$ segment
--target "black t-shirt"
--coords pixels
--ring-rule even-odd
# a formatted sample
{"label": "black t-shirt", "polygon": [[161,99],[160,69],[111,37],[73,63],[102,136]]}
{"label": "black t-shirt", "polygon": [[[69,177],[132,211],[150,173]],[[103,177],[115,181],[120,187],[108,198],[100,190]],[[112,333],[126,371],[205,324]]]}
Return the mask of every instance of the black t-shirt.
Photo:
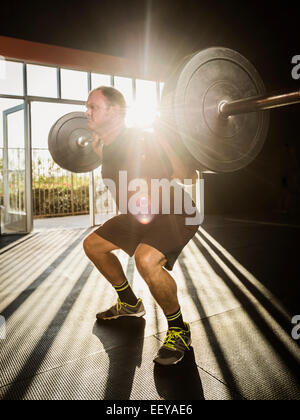
{"label": "black t-shirt", "polygon": [[[165,182],[172,181],[173,167],[165,151],[158,141],[153,133],[144,132],[140,130],[126,128],[109,146],[104,145],[102,151],[102,175],[104,182],[111,192],[121,213],[126,211],[131,212],[129,208],[124,206],[125,200],[127,204],[133,195],[138,198],[132,200],[139,205],[143,205],[143,210],[146,206],[151,214],[151,200],[153,196],[151,188],[151,181],[154,180],[160,181],[165,179]],[[132,180],[144,180],[148,189],[146,195],[144,188],[136,187],[134,191],[129,191],[128,188]],[[174,188],[171,187],[169,195],[170,207],[170,213],[174,214]],[[162,190],[160,187],[159,200],[159,213],[162,214]],[[182,188],[178,187],[183,195],[181,199],[182,203],[186,194]],[[186,215],[183,204],[181,214]],[[112,187],[111,180],[115,184],[116,190]],[[144,200],[147,194],[148,203]],[[126,199],[125,192],[127,195],[127,201]]]}
{"label": "black t-shirt", "polygon": [[104,145],[102,150],[103,154],[102,163],[102,177],[117,180],[119,171],[126,170],[128,173],[128,181],[136,178],[159,179],[164,178],[171,179],[173,169],[170,160],[160,144],[155,140],[155,136],[150,133],[144,132],[140,130],[127,128],[122,132],[114,142],[107,146]]}

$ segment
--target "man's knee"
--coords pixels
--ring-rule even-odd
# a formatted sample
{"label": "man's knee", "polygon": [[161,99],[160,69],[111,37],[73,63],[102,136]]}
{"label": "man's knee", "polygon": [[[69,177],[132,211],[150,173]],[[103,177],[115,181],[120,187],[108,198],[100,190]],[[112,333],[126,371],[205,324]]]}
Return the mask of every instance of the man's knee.
{"label": "man's knee", "polygon": [[152,277],[154,277],[157,272],[161,270],[164,265],[166,261],[165,257],[158,251],[145,246],[138,249],[135,255],[135,260],[137,268],[140,274],[145,280],[150,281]]}
{"label": "man's knee", "polygon": [[98,255],[104,254],[111,251],[115,247],[107,241],[102,238],[98,235],[94,233],[93,233],[90,235],[84,240],[83,245],[84,250],[87,256],[90,257],[97,254]]}
{"label": "man's knee", "polygon": [[93,248],[93,241],[91,236],[93,235],[90,235],[84,240],[83,244],[83,248],[85,252],[85,253],[87,256],[91,255]]}
{"label": "man's knee", "polygon": [[136,254],[135,257],[136,266],[140,274],[144,277],[149,275],[150,272],[151,274],[151,267],[153,270],[152,260],[151,262],[151,257],[145,254],[144,254],[138,253],[140,254]]}

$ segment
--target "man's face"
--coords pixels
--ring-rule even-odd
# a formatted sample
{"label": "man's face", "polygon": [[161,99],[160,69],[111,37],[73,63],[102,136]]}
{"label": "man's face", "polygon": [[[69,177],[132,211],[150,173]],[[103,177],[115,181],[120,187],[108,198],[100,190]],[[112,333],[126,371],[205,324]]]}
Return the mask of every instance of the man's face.
{"label": "man's face", "polygon": [[113,115],[113,107],[107,103],[106,99],[101,91],[96,91],[91,93],[86,104],[87,109],[86,114],[88,121],[88,126],[89,130],[96,132],[100,132],[107,127],[108,127],[111,122]]}

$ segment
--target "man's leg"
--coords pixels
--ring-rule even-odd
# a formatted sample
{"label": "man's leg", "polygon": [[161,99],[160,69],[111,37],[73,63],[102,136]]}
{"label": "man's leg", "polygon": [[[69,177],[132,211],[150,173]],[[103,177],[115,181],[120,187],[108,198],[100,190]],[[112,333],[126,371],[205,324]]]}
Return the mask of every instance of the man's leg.
{"label": "man's leg", "polygon": [[138,270],[146,282],[154,298],[163,310],[169,325],[169,329],[164,344],[159,351],[154,361],[163,365],[174,365],[181,361],[184,356],[186,350],[188,350],[191,343],[191,337],[189,325],[183,322],[179,303],[177,295],[177,286],[175,281],[171,276],[164,268],[166,262],[166,258],[161,252],[150,246],[145,244],[141,244],[136,251],[135,257]]}
{"label": "man's leg", "polygon": [[151,293],[159,305],[163,310],[166,316],[168,316],[175,313],[180,307],[177,295],[177,286],[175,281],[167,271],[163,268],[166,262],[165,256],[159,251],[145,244],[141,244],[136,250],[135,257],[137,268],[140,274],[146,282],[149,288]]}
{"label": "man's leg", "polygon": [[98,319],[115,319],[121,316],[143,316],[145,311],[141,300],[136,297],[129,285],[121,264],[117,257],[112,252],[113,250],[120,249],[118,247],[94,233],[85,239],[84,244],[84,249],[87,256],[91,260],[102,275],[112,284],[119,296],[119,300],[118,304],[107,311],[103,313],[99,313],[97,316]]}
{"label": "man's leg", "polygon": [[158,250],[146,244],[140,244],[135,253],[135,258],[138,270],[143,278],[147,283],[151,293],[157,302],[163,310],[168,322],[169,327],[178,327],[184,329],[185,327],[183,320],[177,295],[177,284],[170,274],[164,269],[164,266],[167,261],[165,256]]}
{"label": "man's leg", "polygon": [[118,247],[102,238],[98,234],[93,233],[84,240],[83,248],[86,254],[89,259],[93,262],[96,267],[100,272],[114,287],[120,286],[127,280],[120,262],[118,259],[111,251],[119,249]]}

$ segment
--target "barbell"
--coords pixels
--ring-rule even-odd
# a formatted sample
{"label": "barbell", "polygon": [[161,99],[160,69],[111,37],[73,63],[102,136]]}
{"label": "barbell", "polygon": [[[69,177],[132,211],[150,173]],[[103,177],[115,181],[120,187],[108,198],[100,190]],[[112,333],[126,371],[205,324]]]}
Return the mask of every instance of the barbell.
{"label": "barbell", "polygon": [[101,165],[101,157],[95,153],[92,147],[92,138],[87,126],[87,118],[83,112],[72,112],[61,117],[52,127],[49,133],[48,140],[48,145],[49,151],[54,161],[62,168],[75,173],[83,173],[92,171]]}
{"label": "barbell", "polygon": [[[175,71],[166,82],[163,90],[160,109],[160,117],[156,129],[168,137],[170,144],[185,163],[195,169],[219,172],[231,172],[239,170],[250,164],[262,150],[269,129],[269,109],[300,103],[300,91],[270,95],[266,94],[264,83],[254,66],[242,54],[227,48],[215,47],[203,50],[183,60]],[[49,135],[49,150],[55,162],[62,167],[73,172],[85,172],[92,171],[101,164],[101,160],[91,147],[91,135],[87,128],[87,121],[84,113],[70,113],[58,120],[51,129]]]}

